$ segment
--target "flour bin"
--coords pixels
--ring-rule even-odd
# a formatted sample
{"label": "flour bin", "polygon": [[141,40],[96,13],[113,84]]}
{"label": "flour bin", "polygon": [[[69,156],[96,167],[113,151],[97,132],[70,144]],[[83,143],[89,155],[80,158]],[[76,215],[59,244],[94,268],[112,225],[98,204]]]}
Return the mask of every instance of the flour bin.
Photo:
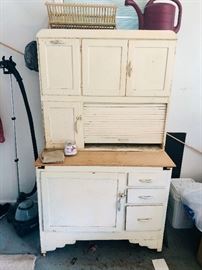
{"label": "flour bin", "polygon": [[168,207],[168,219],[173,228],[178,229],[183,229],[190,228],[193,226],[193,222],[190,217],[189,217],[185,211],[184,207],[181,200],[181,194],[184,189],[188,187],[191,183],[195,182],[193,179],[189,178],[175,178],[177,179],[172,179],[171,184],[169,200]]}

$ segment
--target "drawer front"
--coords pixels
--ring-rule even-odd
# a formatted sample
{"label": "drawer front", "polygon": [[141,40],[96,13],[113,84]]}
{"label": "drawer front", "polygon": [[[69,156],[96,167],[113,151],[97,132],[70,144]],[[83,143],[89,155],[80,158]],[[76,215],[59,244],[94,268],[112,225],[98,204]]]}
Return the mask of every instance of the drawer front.
{"label": "drawer front", "polygon": [[126,210],[126,231],[157,231],[162,229],[163,219],[163,215],[164,207],[162,206],[128,206]]}
{"label": "drawer front", "polygon": [[165,121],[166,115],[166,104],[88,104],[88,103],[84,105],[84,139],[85,143],[114,143],[119,144],[123,143],[130,144],[136,143],[137,144],[160,144],[163,142]]}
{"label": "drawer front", "polygon": [[167,190],[165,189],[128,189],[127,196],[127,203],[134,204],[163,204],[166,200],[167,198],[166,193],[167,195]]}
{"label": "drawer front", "polygon": [[168,181],[169,179],[166,173],[165,176],[163,172],[163,171],[158,172],[148,171],[141,171],[143,172],[129,173],[128,180],[128,186],[141,187],[149,188],[150,187],[165,187],[168,185]]}

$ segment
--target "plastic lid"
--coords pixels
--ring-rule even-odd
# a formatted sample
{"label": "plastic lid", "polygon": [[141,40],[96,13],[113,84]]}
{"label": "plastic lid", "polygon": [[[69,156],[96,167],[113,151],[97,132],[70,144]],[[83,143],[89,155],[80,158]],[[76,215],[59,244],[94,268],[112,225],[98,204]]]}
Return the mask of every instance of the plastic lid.
{"label": "plastic lid", "polygon": [[176,199],[180,200],[181,198],[182,191],[186,188],[191,184],[195,182],[192,178],[173,178],[171,181],[171,192],[175,197]]}

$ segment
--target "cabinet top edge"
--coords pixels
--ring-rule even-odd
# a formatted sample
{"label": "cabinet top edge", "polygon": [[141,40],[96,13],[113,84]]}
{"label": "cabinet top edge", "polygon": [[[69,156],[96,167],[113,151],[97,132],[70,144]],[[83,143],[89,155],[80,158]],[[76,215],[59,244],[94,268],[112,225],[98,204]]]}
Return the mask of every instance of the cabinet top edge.
{"label": "cabinet top edge", "polygon": [[87,29],[89,30],[67,29],[42,29],[37,33],[36,37],[39,39],[48,38],[94,38],[115,39],[113,38],[122,39],[143,39],[160,40],[158,39],[167,40],[175,40],[177,39],[177,35],[173,31],[167,30],[93,30]]}
{"label": "cabinet top edge", "polygon": [[77,155],[70,157],[66,157],[64,163],[58,163],[44,164],[39,158],[35,163],[35,167],[54,166],[97,166],[120,167],[159,167],[172,168],[176,166],[172,160],[164,150],[159,151],[144,151],[140,152],[122,151],[79,151]]}

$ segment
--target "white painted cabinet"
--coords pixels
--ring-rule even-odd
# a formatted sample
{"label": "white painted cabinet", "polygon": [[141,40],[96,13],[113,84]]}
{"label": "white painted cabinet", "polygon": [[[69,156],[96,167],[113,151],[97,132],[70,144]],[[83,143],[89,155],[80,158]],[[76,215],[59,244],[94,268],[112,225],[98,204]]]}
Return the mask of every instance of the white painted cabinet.
{"label": "white painted cabinet", "polygon": [[[76,158],[77,162],[71,158],[67,158],[64,164],[47,165],[43,164],[37,168],[37,178],[39,210],[41,249],[42,253],[53,250],[58,247],[62,247],[66,244],[73,244],[77,241],[82,240],[107,240],[124,239],[134,243],[161,251],[162,247],[164,229],[171,174],[171,170],[165,170],[159,167],[142,167],[114,166],[79,166],[80,163],[89,164],[96,159],[105,164],[118,163],[122,164],[127,158],[124,152],[119,152],[119,159],[115,160],[110,157],[115,155],[109,153],[104,159],[102,152],[91,154],[89,158],[86,150],[83,156],[80,152]],[[143,186],[139,186],[134,183],[129,182],[129,177],[135,177],[136,173],[152,177],[155,175],[159,177],[157,182],[150,184],[145,183]],[[133,153],[130,161],[134,164],[138,157],[142,153]],[[148,153],[145,153],[145,163],[147,163]],[[165,154],[159,152],[159,158]],[[148,156],[152,156],[151,152]]]}
{"label": "white painted cabinet", "polygon": [[128,59],[127,74],[127,85],[126,96],[169,96],[171,88],[172,76],[173,63],[175,51],[175,44],[165,41],[160,40],[156,41],[137,41],[129,41]]}
{"label": "white painted cabinet", "polygon": [[41,173],[41,190],[43,199],[42,210],[44,214],[44,230],[47,231],[95,231],[122,231],[124,224],[123,216],[124,206],[118,205],[119,195],[124,193],[126,182],[126,178],[125,174],[96,172],[76,172],[74,169],[74,172],[47,172]]}
{"label": "white painted cabinet", "polygon": [[46,148],[63,148],[66,141],[75,141],[79,148],[83,148],[83,135],[82,114],[82,110],[81,106],[79,102],[67,102],[69,103],[63,102],[43,102],[44,124],[45,128],[45,132]]}
{"label": "white painted cabinet", "polygon": [[46,39],[41,41],[38,46],[39,48],[40,62],[39,66],[40,70],[41,90],[43,95],[72,95],[76,96],[81,94],[81,78],[80,49],[80,41],[75,39],[68,39],[61,38],[57,39]]}
{"label": "white painted cabinet", "polygon": [[94,144],[103,145],[113,148],[115,144],[127,144],[132,147],[136,145],[156,145],[160,148],[164,148],[167,111],[172,80],[173,63],[175,54],[176,34],[170,31],[140,31],[104,30],[98,31],[80,30],[49,29],[40,31],[38,35],[39,63],[41,86],[41,95],[43,107],[46,148],[56,147],[63,148],[66,141],[75,140],[79,149],[90,147]]}
{"label": "white painted cabinet", "polygon": [[83,91],[83,95],[92,96],[125,96],[126,65],[127,63],[127,40],[106,40],[102,39],[90,40],[84,39],[82,42],[82,71]]}

